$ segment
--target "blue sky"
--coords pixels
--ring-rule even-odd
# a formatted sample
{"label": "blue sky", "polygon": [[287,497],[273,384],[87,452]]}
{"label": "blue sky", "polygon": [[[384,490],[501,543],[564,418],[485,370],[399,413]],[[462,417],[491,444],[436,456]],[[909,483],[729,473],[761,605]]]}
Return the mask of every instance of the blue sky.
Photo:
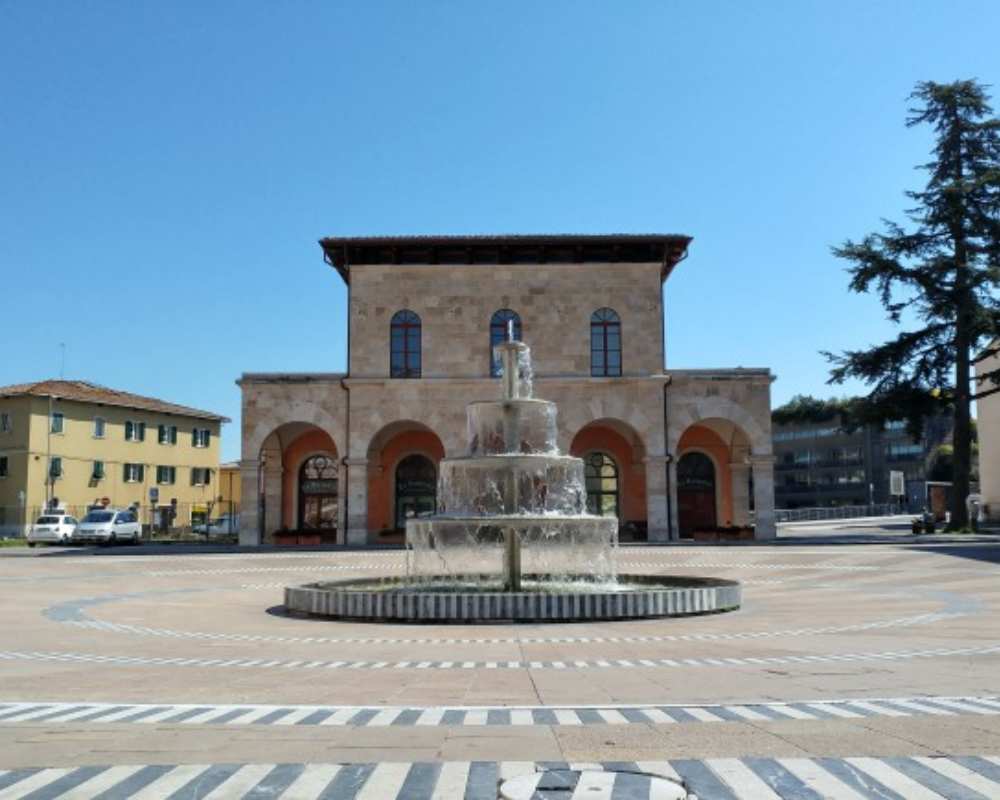
{"label": "blue sky", "polygon": [[4,323],[0,385],[57,376],[63,342],[67,343],[66,375],[217,411],[235,419],[223,436],[225,459],[239,457],[239,393],[234,381],[242,371],[344,369],[346,291],[315,243],[323,235],[542,232],[682,232],[695,237],[690,253],[665,286],[669,366],[771,366],[775,406],[797,393],[844,393],[825,385],[827,367],[816,351],[867,345],[889,333],[875,298],[847,295],[847,278],[829,246],[872,230],[907,206],[902,191],[923,181],[913,167],[927,159],[928,133],[904,128],[906,97],[919,79],[1000,81],[1000,4],[993,2],[530,2],[312,3],[56,2],[0,2],[0,293]]}

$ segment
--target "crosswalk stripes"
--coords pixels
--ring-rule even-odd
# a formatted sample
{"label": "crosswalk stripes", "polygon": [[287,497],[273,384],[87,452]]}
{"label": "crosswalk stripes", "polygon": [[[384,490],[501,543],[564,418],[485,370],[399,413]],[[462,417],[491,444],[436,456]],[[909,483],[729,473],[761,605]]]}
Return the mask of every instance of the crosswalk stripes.
{"label": "crosswalk stripes", "polygon": [[716,705],[625,705],[558,707],[554,706],[426,707],[384,706],[254,705],[125,704],[93,703],[82,705],[38,701],[0,702],[0,725],[120,724],[201,726],[210,725],[338,726],[343,727],[491,727],[717,723],[734,722],[764,723],[785,720],[806,720],[817,721],[879,717],[1000,715],[1000,701],[993,697],[962,697],[915,697],[824,700]]}
{"label": "crosswalk stripes", "polygon": [[167,797],[177,800],[310,800],[322,798],[329,800],[496,800],[498,786],[515,779],[533,800],[561,800],[584,797],[594,800],[656,800],[666,781],[682,783],[689,796],[727,800],[778,800],[825,797],[849,800],[900,798],[907,800],[983,800],[1000,796],[1000,757],[973,755],[940,757],[761,758],[757,757],[585,763],[547,762],[392,762],[331,764],[287,763],[95,766],[0,770],[0,800],[55,798],[62,800],[160,800]]}

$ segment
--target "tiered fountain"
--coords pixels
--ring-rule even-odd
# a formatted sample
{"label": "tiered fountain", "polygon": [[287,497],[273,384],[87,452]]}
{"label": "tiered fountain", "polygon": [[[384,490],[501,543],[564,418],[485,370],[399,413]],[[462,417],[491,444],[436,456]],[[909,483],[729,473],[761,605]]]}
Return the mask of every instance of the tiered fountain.
{"label": "tiered fountain", "polygon": [[329,617],[417,621],[557,621],[637,618],[711,613],[739,608],[741,596],[739,583],[720,579],[616,574],[617,519],[585,514],[586,496],[583,460],[558,453],[555,403],[532,398],[530,349],[522,342],[508,341],[496,346],[502,367],[503,398],[499,400],[468,404],[469,451],[467,456],[440,462],[437,515],[406,521],[407,571],[405,578],[331,582],[285,588],[285,605],[291,611]]}

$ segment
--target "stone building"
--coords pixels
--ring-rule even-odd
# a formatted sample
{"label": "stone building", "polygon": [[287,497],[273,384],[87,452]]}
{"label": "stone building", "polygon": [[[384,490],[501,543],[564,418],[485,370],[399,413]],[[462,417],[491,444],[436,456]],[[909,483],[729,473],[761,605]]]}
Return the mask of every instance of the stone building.
{"label": "stone building", "polygon": [[491,347],[510,333],[532,346],[535,396],[558,403],[559,450],[586,458],[588,502],[593,512],[618,515],[623,538],[663,541],[690,535],[695,528],[756,523],[756,538],[774,536],[769,369],[665,370],[663,283],[686,254],[691,238],[677,235],[562,235],[351,238],[322,239],[324,256],[348,286],[348,373],[245,373],[242,377],[242,493],[241,544],[265,543],[280,529],[320,531],[325,541],[355,543],[391,540],[409,516],[433,512],[438,461],[463,454],[467,447],[466,406],[471,400],[497,398],[500,390]]}

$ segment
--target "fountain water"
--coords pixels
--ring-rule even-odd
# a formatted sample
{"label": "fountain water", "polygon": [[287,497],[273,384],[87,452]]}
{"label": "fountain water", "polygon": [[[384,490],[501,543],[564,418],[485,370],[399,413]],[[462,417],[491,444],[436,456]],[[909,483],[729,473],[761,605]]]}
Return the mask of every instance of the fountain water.
{"label": "fountain water", "polygon": [[405,578],[327,582],[285,589],[285,605],[290,611],[328,617],[405,621],[548,621],[618,619],[714,613],[738,608],[742,599],[740,583],[721,579],[617,574],[618,519],[587,514],[584,461],[558,453],[555,403],[532,398],[532,373],[529,347],[512,339],[495,347],[502,367],[502,400],[471,402],[467,407],[469,446],[467,456],[440,461],[436,515],[406,521],[407,568]]}
{"label": "fountain water", "polygon": [[502,400],[471,403],[467,409],[469,447],[468,456],[441,461],[438,491],[438,513],[433,517],[407,520],[407,575],[413,585],[459,584],[518,593],[529,585],[536,589],[555,584],[565,591],[575,583],[602,584],[614,591],[616,581],[617,519],[586,514],[586,492],[583,460],[558,453],[555,403],[532,398],[530,349],[518,341],[507,341],[494,348],[502,366]]}

